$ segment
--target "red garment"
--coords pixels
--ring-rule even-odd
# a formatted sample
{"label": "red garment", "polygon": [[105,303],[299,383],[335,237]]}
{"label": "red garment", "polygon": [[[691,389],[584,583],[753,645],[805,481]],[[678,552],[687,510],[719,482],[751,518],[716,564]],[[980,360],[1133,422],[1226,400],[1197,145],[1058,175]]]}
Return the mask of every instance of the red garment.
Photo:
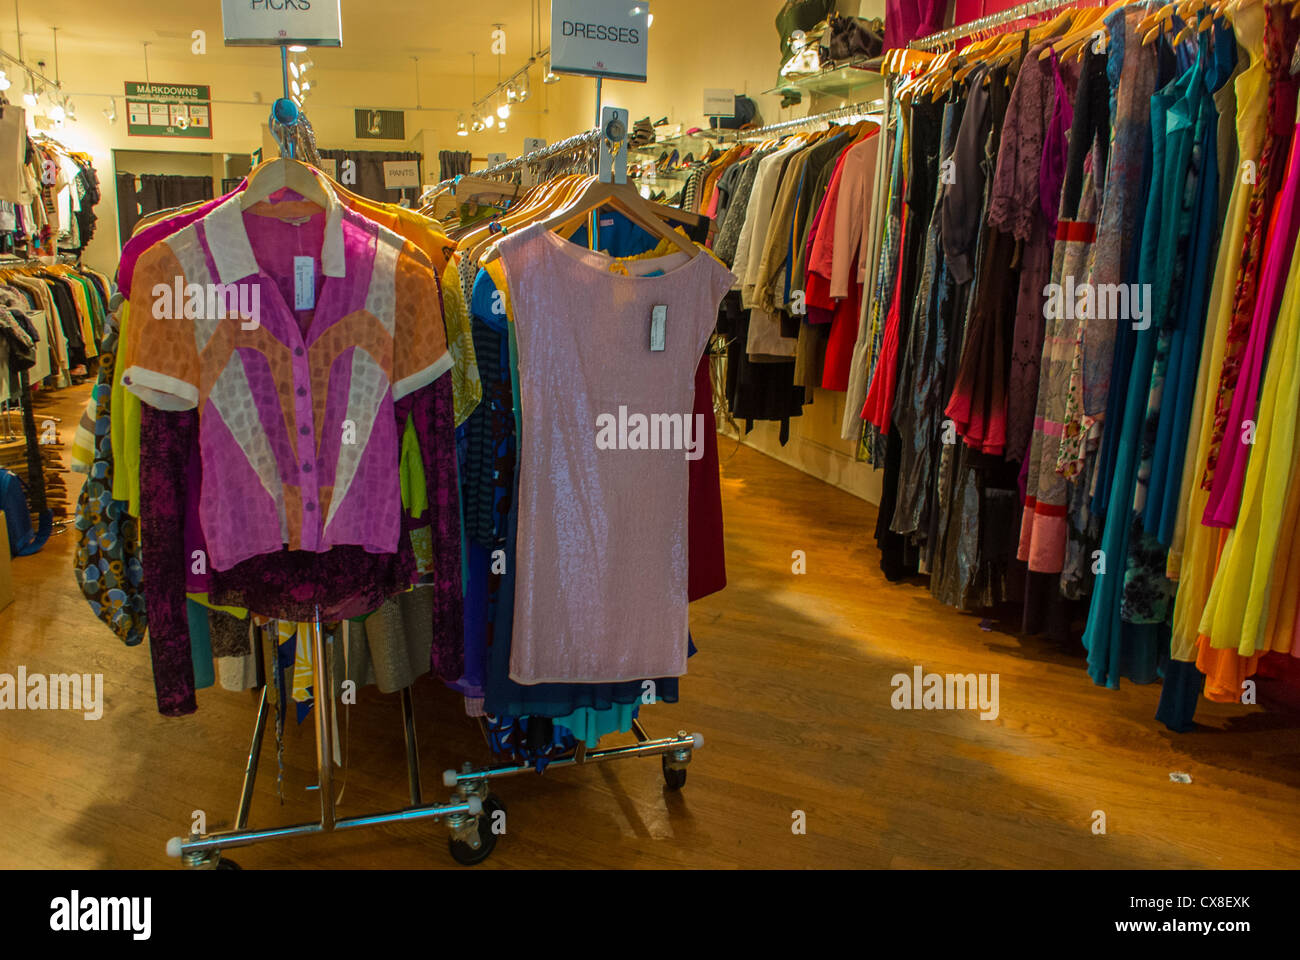
{"label": "red garment", "polygon": [[[854,351],[859,330],[863,284],[851,282],[849,287],[851,296],[837,301],[832,325],[827,344],[822,383],[822,389],[844,392],[848,390]],[[856,276],[858,258],[855,254],[851,276]]]}
{"label": "red garment", "polygon": [[709,358],[707,353],[700,361],[696,371],[694,413],[704,417],[703,457],[689,461],[688,521],[688,601],[693,601],[722,590],[726,585],[723,520],[720,490],[718,449]]}
{"label": "red garment", "polygon": [[[873,424],[883,433],[887,433],[892,423],[893,400],[897,385],[897,372],[899,339],[900,309],[899,299],[903,271],[899,269],[896,273],[894,288],[881,347],[881,351],[860,418]],[[907,222],[905,217],[900,227],[898,247],[900,251],[905,249]]]}

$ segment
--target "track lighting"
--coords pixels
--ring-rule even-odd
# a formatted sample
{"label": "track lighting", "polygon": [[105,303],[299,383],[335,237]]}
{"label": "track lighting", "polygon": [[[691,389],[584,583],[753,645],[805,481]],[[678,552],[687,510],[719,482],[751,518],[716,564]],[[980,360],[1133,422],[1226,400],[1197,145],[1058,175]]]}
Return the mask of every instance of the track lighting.
{"label": "track lighting", "polygon": [[456,134],[459,136],[467,136],[468,132],[464,114],[460,114],[457,121]]}
{"label": "track lighting", "polygon": [[560,77],[552,71],[550,57],[548,56],[546,60],[546,71],[543,78],[543,83],[548,85],[558,82]]}
{"label": "track lighting", "polygon": [[12,86],[12,82],[8,78],[6,73],[4,70],[0,70],[0,91],[8,90]]}
{"label": "track lighting", "polygon": [[496,115],[503,120],[507,119],[510,115],[510,107],[508,102],[503,101],[498,106],[496,110]]}

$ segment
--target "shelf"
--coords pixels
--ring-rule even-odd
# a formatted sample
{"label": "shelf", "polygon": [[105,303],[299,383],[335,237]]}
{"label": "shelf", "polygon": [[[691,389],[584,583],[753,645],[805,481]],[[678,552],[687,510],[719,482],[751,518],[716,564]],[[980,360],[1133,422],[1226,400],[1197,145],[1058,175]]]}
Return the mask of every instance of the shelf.
{"label": "shelf", "polygon": [[855,61],[824,70],[818,73],[788,78],[773,88],[763,92],[768,95],[784,96],[789,93],[812,94],[847,97],[873,85],[883,85],[884,77],[878,72],[882,63],[881,57]]}

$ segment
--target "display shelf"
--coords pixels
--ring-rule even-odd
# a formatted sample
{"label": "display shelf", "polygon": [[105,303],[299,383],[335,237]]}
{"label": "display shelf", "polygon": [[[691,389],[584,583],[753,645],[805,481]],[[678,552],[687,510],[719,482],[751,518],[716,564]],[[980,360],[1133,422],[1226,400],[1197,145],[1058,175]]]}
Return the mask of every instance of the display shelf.
{"label": "display shelf", "polygon": [[767,95],[784,96],[791,93],[842,96],[854,94],[874,85],[883,86],[884,79],[879,71],[884,59],[878,57],[853,61],[822,70],[818,73],[784,79],[772,89],[763,92]]}

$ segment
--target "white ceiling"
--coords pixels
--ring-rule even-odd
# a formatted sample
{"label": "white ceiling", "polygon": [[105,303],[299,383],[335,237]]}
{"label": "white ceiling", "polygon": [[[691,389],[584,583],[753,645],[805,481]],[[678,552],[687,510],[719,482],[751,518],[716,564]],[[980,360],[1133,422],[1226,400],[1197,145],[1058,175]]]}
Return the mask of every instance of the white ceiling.
{"label": "white ceiling", "polygon": [[[418,56],[420,73],[469,76],[471,69],[470,51],[477,51],[477,74],[481,81],[496,82],[497,60],[490,52],[493,23],[504,24],[509,47],[501,65],[507,74],[523,64],[530,53],[530,15],[535,0],[342,0],[343,48],[313,52],[319,63],[341,70],[391,72],[398,61]],[[143,63],[142,43],[148,40],[150,60],[179,60],[191,56],[191,34],[196,29],[207,31],[207,56],[220,65],[264,65],[270,52],[263,48],[225,47],[222,42],[220,0],[17,0],[25,58],[31,64],[39,57],[47,61],[47,76],[54,74],[52,28],[57,26],[59,57],[124,57]],[[14,6],[0,1],[0,48],[17,56]],[[542,38],[549,35],[549,1],[540,2]],[[540,39],[532,41],[536,48],[546,44]]]}

